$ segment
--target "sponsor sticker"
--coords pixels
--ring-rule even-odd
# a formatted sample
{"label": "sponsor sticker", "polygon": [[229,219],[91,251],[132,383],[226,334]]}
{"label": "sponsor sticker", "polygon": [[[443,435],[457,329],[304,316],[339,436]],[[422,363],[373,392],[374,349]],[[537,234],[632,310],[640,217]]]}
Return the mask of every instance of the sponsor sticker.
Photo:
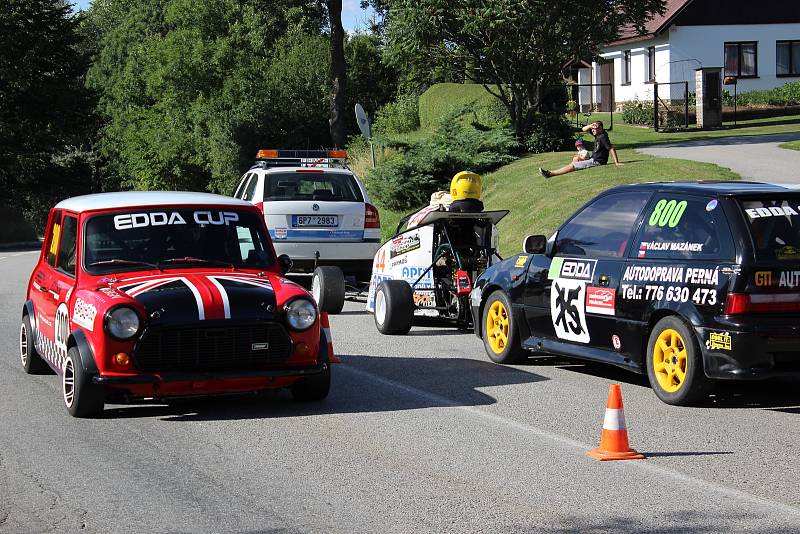
{"label": "sponsor sticker", "polygon": [[74,323],[85,328],[90,331],[93,331],[94,322],[97,312],[96,307],[92,304],[88,303],[81,298],[77,298],[74,306],[72,319]]}
{"label": "sponsor sticker", "polygon": [[710,212],[714,210],[718,205],[718,200],[714,199],[707,203],[706,208],[705,208],[707,212]]}
{"label": "sponsor sticker", "polygon": [[288,235],[288,228],[284,227],[276,227],[275,230],[275,238],[278,239],[286,239]]}
{"label": "sponsor sticker", "polygon": [[529,256],[523,255],[522,255],[517,258],[515,265],[515,268],[520,268],[524,267],[527,261],[528,257]]}
{"label": "sponsor sticker", "polygon": [[621,341],[618,335],[617,336],[616,334],[612,336],[612,347],[613,347],[615,351],[617,351],[621,350]]}
{"label": "sponsor sticker", "polygon": [[586,312],[590,313],[615,316],[615,304],[616,290],[611,288],[593,287],[587,287],[586,300]]}
{"label": "sponsor sticker", "polygon": [[435,306],[435,300],[433,291],[415,291],[413,294],[413,298],[415,306],[425,308],[430,308]]}
{"label": "sponsor sticker", "polygon": [[269,343],[267,342],[263,342],[261,343],[251,343],[251,351],[264,351],[269,349]]}
{"label": "sponsor sticker", "polygon": [[418,232],[416,232],[409,234],[405,234],[394,238],[390,244],[390,259],[420,248],[421,242]]}
{"label": "sponsor sticker", "polygon": [[669,283],[682,283],[702,285],[717,285],[719,281],[719,268],[691,268],[667,266],[653,266],[634,265],[627,266],[623,274],[623,281],[635,281]]}
{"label": "sponsor sticker", "polygon": [[779,286],[784,287],[792,289],[795,288],[800,287],[800,271],[785,271],[780,273]]}
{"label": "sponsor sticker", "polygon": [[710,350],[732,350],[732,339],[729,332],[709,332],[709,338],[706,342],[706,347]]}

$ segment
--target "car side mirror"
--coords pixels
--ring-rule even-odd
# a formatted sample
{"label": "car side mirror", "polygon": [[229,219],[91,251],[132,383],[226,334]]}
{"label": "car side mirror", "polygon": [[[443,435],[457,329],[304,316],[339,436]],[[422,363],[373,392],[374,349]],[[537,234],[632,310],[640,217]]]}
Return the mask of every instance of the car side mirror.
{"label": "car side mirror", "polygon": [[543,235],[527,235],[523,242],[523,249],[525,253],[532,254],[541,254],[545,253],[547,246],[547,238]]}
{"label": "car side mirror", "polygon": [[290,271],[293,265],[293,262],[289,256],[285,254],[283,254],[278,257],[278,261],[281,268],[283,275]]}

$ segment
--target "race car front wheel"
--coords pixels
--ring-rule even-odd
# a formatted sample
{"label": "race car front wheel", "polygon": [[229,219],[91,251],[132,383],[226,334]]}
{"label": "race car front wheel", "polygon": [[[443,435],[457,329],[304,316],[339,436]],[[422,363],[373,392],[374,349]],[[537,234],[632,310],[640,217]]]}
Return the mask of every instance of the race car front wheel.
{"label": "race car front wheel", "polygon": [[518,330],[514,320],[510,301],[505,293],[499,290],[491,294],[484,305],[482,322],[483,330],[482,335],[486,352],[489,357],[493,362],[503,364],[512,364],[521,361],[525,358],[525,352],[521,347]]}
{"label": "race car front wheel", "polygon": [[411,328],[413,323],[414,309],[413,292],[410,285],[403,280],[388,280],[381,283],[376,290],[374,318],[378,331],[385,335],[406,334]]}
{"label": "race car front wheel", "polygon": [[23,368],[27,374],[38,374],[44,372],[48,367],[35,348],[30,319],[28,315],[24,315],[20,329],[20,355]]}
{"label": "race car front wheel", "polygon": [[72,416],[82,418],[93,417],[102,413],[104,406],[104,394],[102,386],[94,384],[82,364],[80,353],[75,346],[68,350],[64,365],[62,379],[62,395],[66,408]]}
{"label": "race car front wheel", "polygon": [[711,383],[704,373],[701,352],[694,335],[685,321],[676,316],[668,316],[656,323],[649,336],[646,365],[648,377],[652,388],[658,397],[666,403],[674,405],[691,405],[707,393]]}
{"label": "race car front wheel", "polygon": [[336,266],[319,266],[314,271],[312,279],[311,294],[316,301],[320,310],[332,314],[336,314],[340,313],[344,305],[345,295],[345,280],[342,270]]}

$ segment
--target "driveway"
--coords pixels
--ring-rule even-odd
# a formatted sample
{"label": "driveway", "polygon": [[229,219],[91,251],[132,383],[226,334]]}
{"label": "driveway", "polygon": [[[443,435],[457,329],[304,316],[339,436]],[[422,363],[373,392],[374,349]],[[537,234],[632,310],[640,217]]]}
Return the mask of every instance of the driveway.
{"label": "driveway", "polygon": [[742,179],[794,185],[800,186],[800,151],[777,148],[782,143],[800,140],[800,132],[767,135],[730,137],[682,142],[639,148],[638,152],[656,156],[691,160],[712,163],[729,168],[740,175]]}

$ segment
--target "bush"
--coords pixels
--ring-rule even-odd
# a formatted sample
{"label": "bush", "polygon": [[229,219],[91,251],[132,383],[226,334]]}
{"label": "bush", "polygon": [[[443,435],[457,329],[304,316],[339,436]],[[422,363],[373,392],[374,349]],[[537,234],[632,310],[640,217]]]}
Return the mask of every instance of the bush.
{"label": "bush", "polygon": [[466,170],[482,173],[515,160],[513,153],[517,147],[513,133],[505,128],[483,128],[466,122],[466,118],[475,112],[473,106],[459,106],[443,116],[432,136],[422,141],[407,143],[386,141],[385,145],[400,152],[379,165],[368,174],[367,181],[371,192],[382,205],[390,209],[407,211],[428,204],[431,192],[448,189],[450,181],[455,173]]}
{"label": "bush", "polygon": [[531,125],[531,133],[526,140],[526,149],[530,152],[535,153],[552,152],[559,151],[571,148],[571,143],[574,142],[573,135],[573,129],[568,123],[565,117],[559,114],[536,114]]}
{"label": "bush", "polygon": [[633,100],[623,102],[622,107],[622,119],[625,123],[638,125],[653,126],[653,103],[648,101]]}
{"label": "bush", "polygon": [[[767,90],[758,90],[739,93],[737,97],[737,106],[742,107],[792,106],[800,104],[800,82],[789,82],[782,86]],[[723,91],[723,104],[726,106],[733,106],[733,96],[727,89]]]}
{"label": "bush", "polygon": [[396,101],[388,103],[377,111],[374,126],[374,131],[378,134],[398,134],[410,132],[419,128],[419,122],[418,99],[415,95],[405,94],[397,97]]}

